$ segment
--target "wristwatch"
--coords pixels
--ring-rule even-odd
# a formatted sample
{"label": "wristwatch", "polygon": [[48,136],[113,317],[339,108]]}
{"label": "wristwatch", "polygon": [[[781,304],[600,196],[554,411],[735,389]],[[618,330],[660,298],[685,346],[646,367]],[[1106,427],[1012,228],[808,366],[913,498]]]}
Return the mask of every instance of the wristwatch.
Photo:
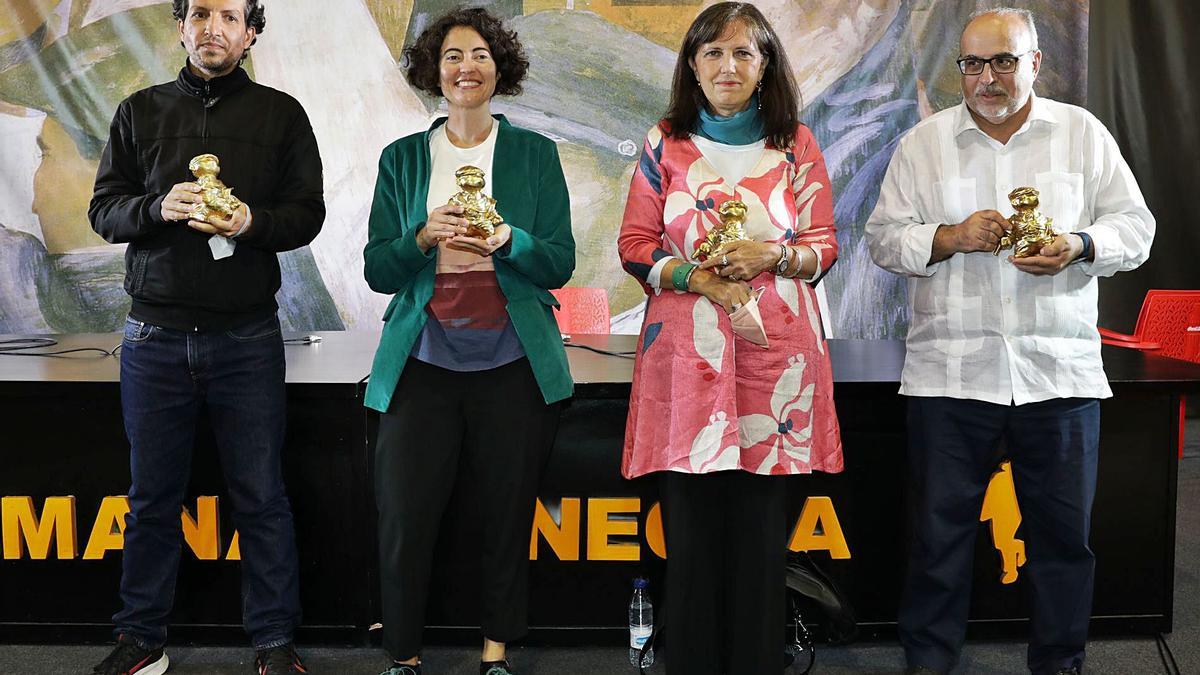
{"label": "wristwatch", "polygon": [[779,244],[780,252],[780,256],[775,266],[775,275],[783,275],[789,264],[788,249],[783,243]]}
{"label": "wristwatch", "polygon": [[1094,258],[1094,244],[1090,235],[1085,232],[1074,232],[1074,234],[1080,237],[1083,243],[1083,249],[1079,255],[1071,263],[1082,262],[1091,262]]}

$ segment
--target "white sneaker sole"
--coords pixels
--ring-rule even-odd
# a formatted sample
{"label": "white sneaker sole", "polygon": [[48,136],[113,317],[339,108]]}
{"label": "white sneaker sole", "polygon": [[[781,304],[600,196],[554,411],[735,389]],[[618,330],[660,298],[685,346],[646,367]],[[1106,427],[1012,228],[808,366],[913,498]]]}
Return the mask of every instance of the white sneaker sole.
{"label": "white sneaker sole", "polygon": [[144,667],[143,669],[136,671],[135,675],[162,675],[167,672],[169,665],[169,658],[165,651],[161,658],[157,661]]}

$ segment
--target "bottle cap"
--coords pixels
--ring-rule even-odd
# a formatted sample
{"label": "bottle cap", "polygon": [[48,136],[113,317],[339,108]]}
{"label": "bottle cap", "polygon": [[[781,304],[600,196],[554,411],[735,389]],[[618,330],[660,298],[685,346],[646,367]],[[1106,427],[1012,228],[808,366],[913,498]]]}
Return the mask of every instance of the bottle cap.
{"label": "bottle cap", "polygon": [[649,583],[648,579],[641,577],[636,577],[633,581],[633,587],[636,589],[645,589],[648,587]]}

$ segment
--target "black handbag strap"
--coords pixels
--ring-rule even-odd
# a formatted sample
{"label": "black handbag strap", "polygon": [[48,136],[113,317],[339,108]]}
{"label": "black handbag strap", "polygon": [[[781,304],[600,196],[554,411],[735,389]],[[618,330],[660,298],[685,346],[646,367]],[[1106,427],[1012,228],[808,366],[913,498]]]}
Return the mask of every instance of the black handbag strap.
{"label": "black handbag strap", "polygon": [[[815,662],[816,655],[814,642],[811,633],[804,624],[799,605],[793,591],[788,591],[789,608],[794,622],[794,630],[793,641],[790,645],[789,656],[796,658],[798,654],[807,654],[807,663],[802,670],[799,675],[807,675],[811,670]],[[796,665],[793,661],[789,666]]]}

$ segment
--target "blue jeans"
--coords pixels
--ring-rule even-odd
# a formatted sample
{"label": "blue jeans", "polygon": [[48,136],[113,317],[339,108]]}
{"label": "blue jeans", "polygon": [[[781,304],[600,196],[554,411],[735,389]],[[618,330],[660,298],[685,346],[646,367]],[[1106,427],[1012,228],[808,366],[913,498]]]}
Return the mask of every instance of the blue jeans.
{"label": "blue jeans", "polygon": [[240,542],[244,626],[257,650],[289,643],[300,618],[298,566],[292,515],[282,480],[281,452],[285,431],[284,349],[278,319],[274,316],[227,331],[195,332],[166,329],[128,318],[122,347],[120,385],[124,422],[131,449],[130,513],[127,517],[120,594],[124,608],[113,617],[117,634],[124,634],[146,649],[164,645],[182,547],[181,510],[189,478],[196,424],[203,407],[208,408]]}
{"label": "blue jeans", "polygon": [[908,398],[908,454],[912,540],[903,601],[899,612],[899,629],[908,664],[948,672],[958,659],[965,636],[972,579],[974,549],[985,489],[1004,452],[1011,461],[1015,488],[1023,519],[1020,532],[1026,543],[1026,565],[1022,571],[1031,592],[1031,629],[1027,666],[1036,675],[1082,666],[1092,601],[1095,558],[1088,541],[1097,478],[1100,408],[1096,399],[1057,399],[1017,406],[937,397]]}

